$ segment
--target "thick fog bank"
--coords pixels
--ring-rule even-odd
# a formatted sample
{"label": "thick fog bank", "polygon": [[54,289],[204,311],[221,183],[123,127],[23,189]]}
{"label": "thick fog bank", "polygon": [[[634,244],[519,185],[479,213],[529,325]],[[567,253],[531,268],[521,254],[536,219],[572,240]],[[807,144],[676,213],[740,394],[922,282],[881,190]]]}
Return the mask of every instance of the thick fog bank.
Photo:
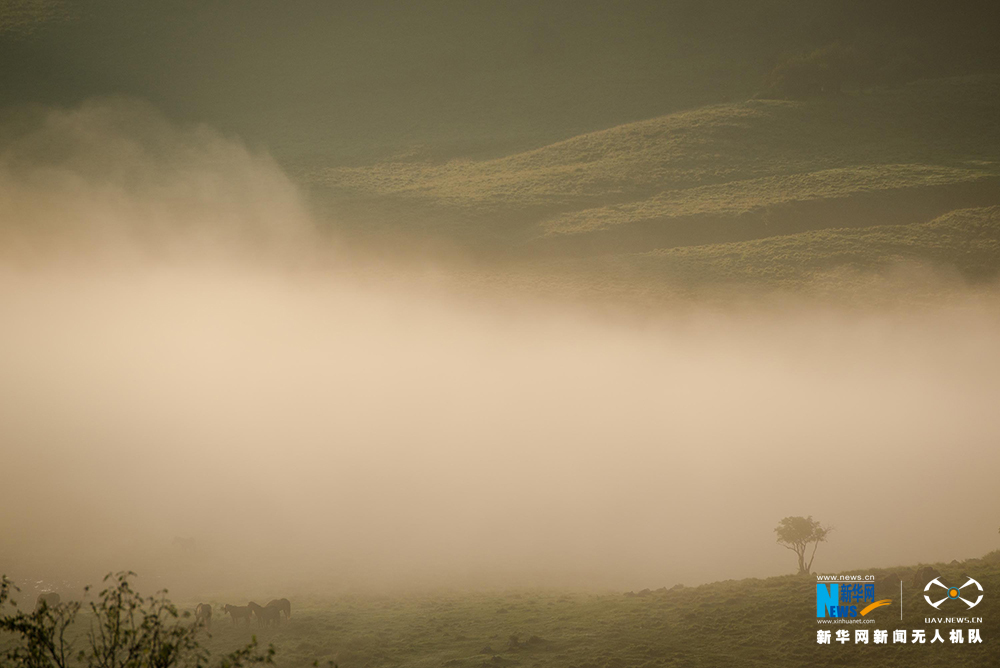
{"label": "thick fog bank", "polygon": [[269,158],[203,128],[178,129],[135,103],[113,102],[48,115],[10,131],[0,153],[0,476],[0,568],[13,576],[75,583],[123,567],[182,591],[267,591],[311,588],[538,585],[637,588],[792,572],[795,558],[774,543],[773,527],[785,515],[811,515],[837,528],[815,558],[819,572],[978,556],[995,547],[1000,503],[993,492],[1000,451],[1000,310],[995,296],[956,294],[936,305],[876,313],[800,301],[731,311],[686,309],[611,321],[583,307],[524,299],[470,299],[399,269],[343,272],[347,259],[314,230],[306,204]]}

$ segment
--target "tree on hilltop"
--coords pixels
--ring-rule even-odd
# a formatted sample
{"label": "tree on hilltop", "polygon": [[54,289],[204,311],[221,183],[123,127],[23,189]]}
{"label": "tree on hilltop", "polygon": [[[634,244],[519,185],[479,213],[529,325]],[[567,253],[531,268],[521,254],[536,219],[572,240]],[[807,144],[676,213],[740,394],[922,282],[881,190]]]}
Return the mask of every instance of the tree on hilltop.
{"label": "tree on hilltop", "polygon": [[[810,516],[806,517],[797,516],[793,517],[784,517],[775,529],[778,544],[796,553],[798,562],[798,574],[809,574],[819,542],[824,542],[832,527],[824,527]],[[805,555],[810,543],[814,546],[807,564]]]}

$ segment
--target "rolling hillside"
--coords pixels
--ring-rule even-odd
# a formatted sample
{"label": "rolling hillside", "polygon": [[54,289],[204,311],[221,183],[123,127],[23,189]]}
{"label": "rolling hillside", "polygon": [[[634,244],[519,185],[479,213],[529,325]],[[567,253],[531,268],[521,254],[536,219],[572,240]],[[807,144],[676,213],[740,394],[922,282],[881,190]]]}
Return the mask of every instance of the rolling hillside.
{"label": "rolling hillside", "polygon": [[[178,606],[184,615],[206,599],[216,611],[204,646],[217,657],[248,644],[255,635],[261,647],[275,645],[275,665],[293,668],[321,665],[427,668],[438,666],[461,668],[508,666],[568,668],[657,668],[661,666],[768,666],[800,667],[862,665],[907,668],[938,666],[981,668],[995,665],[1000,627],[1000,604],[995,594],[1000,584],[1000,550],[978,558],[931,564],[943,582],[960,586],[972,577],[983,587],[984,597],[972,610],[952,600],[936,611],[923,598],[925,564],[849,571],[836,575],[875,576],[875,599],[892,601],[868,614],[869,625],[840,625],[816,623],[816,578],[793,575],[714,582],[696,586],[678,584],[634,592],[533,589],[314,593],[292,596],[292,617],[276,626],[262,628],[233,623],[220,609],[226,601],[245,599],[245,592],[203,597]],[[91,616],[84,610],[66,637],[79,650]],[[817,643],[817,630],[850,630],[849,642]],[[868,630],[868,643],[855,643],[855,629]],[[962,629],[963,643],[951,642],[951,630]],[[886,643],[875,643],[874,631],[888,632]],[[977,629],[981,643],[970,643],[968,629]],[[906,643],[894,641],[895,630],[906,630]],[[913,630],[925,631],[925,642],[913,642]],[[943,640],[934,642],[934,629],[938,629]],[[6,648],[9,638],[0,638],[0,649]]]}
{"label": "rolling hillside", "polygon": [[693,297],[716,304],[774,292],[818,296],[854,304],[896,304],[948,297],[959,287],[986,288],[994,284],[1000,274],[1000,206],[954,210],[925,223],[816,230],[738,242],[684,246],[639,252],[595,256],[529,260],[495,265],[492,271],[469,271],[460,273],[457,281],[462,290],[533,293],[547,299],[593,300],[597,303],[647,307]]}
{"label": "rolling hillside", "polygon": [[10,0],[0,5],[0,109],[26,104],[73,106],[94,95],[127,95],[144,99],[180,121],[206,123],[266,148],[287,165],[322,167],[372,164],[405,152],[431,159],[501,157],[632,121],[749,98],[760,89],[777,63],[836,43],[856,51],[858,61],[845,82],[851,87],[995,71],[1000,64],[994,2],[965,0],[944,4],[884,0],[876,4],[851,0],[658,0],[546,2],[506,0],[436,0],[412,4],[395,0],[288,0],[219,0],[210,4],[180,0],[135,3],[118,0]]}
{"label": "rolling hillside", "polygon": [[1000,126],[990,120],[1000,116],[1000,76],[919,81],[906,86],[803,101],[757,99],[696,109],[586,134],[539,149],[491,160],[453,160],[442,163],[395,161],[363,167],[315,169],[304,176],[315,186],[334,191],[340,199],[379,212],[365,221],[372,224],[377,219],[412,230],[422,218],[424,231],[458,235],[474,247],[479,242],[566,256],[648,251],[679,246],[741,241],[810,230],[924,222],[953,209],[1000,203]]}
{"label": "rolling hillside", "polygon": [[955,210],[926,223],[820,230],[748,241],[674,248],[597,259],[588,262],[602,274],[639,284],[686,286],[730,285],[793,288],[819,285],[898,268],[945,273],[972,283],[992,281],[1000,271],[1000,206]]}
{"label": "rolling hillside", "polygon": [[[907,668],[930,666],[986,667],[995,659],[1000,607],[992,594],[1000,585],[997,552],[983,558],[935,565],[945,582],[962,582],[970,575],[984,586],[985,599],[973,612],[984,621],[976,624],[926,624],[925,617],[945,616],[927,606],[922,597],[923,581],[914,581],[916,566],[850,572],[854,575],[876,575],[876,597],[893,599],[891,604],[870,614],[875,623],[861,627],[819,626],[816,621],[815,579],[790,576],[718,582],[694,587],[675,586],[633,595],[551,591],[455,592],[316,597],[302,605],[297,602],[292,620],[281,628],[259,632],[261,642],[274,642],[278,650],[276,661],[285,666],[308,666],[316,659],[337,662],[341,666],[471,667],[476,666],[548,666],[564,668],[609,668],[675,666],[815,666],[866,665]],[[217,623],[212,644],[213,651],[226,651],[249,639],[251,629],[232,628],[227,618]],[[816,629],[850,628],[853,641],[847,644],[818,645]],[[950,644],[950,628],[979,628],[982,644]],[[874,629],[889,630],[889,643],[877,646],[871,639]],[[854,628],[869,629],[869,644],[853,644]],[[924,645],[909,642],[914,628],[928,632]],[[907,644],[891,643],[893,629],[907,630]],[[934,628],[941,628],[945,643],[931,643]],[[899,580],[903,581],[902,617],[900,621]],[[961,606],[951,614],[974,616]]]}
{"label": "rolling hillside", "polygon": [[[484,1],[473,11],[461,0],[422,3],[225,0],[216,3],[25,0],[0,7],[0,119],[37,107],[72,107],[95,97],[120,94],[145,100],[180,125],[204,123],[271,156],[313,195],[324,223],[336,233],[374,249],[448,249],[478,260],[499,260],[530,281],[559,263],[590,276],[615,269],[602,285],[651,280],[640,291],[660,293],[667,279],[685,284],[747,273],[787,283],[816,274],[792,260],[809,256],[854,267],[890,266],[895,255],[874,263],[863,237],[800,236],[738,251],[739,257],[767,264],[735,270],[733,245],[708,251],[705,246],[789,237],[812,231],[922,224],[955,210],[1000,205],[1000,27],[993,2],[966,0],[957,4],[823,0],[574,2]],[[932,254],[936,261],[959,257],[960,241],[956,247]],[[808,249],[836,238],[840,250]],[[790,255],[767,251],[791,243],[798,249]]]}

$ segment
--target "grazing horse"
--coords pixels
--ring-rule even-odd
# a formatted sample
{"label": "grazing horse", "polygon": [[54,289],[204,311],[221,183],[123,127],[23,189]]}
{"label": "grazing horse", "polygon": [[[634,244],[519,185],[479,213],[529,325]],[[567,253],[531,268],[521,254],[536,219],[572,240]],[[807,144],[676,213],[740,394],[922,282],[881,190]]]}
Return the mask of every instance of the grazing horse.
{"label": "grazing horse", "polygon": [[251,610],[249,606],[234,606],[228,604],[224,606],[224,612],[228,614],[232,617],[233,623],[235,625],[241,620],[245,619],[248,626],[250,625],[251,615]]}
{"label": "grazing horse", "polygon": [[37,598],[35,612],[39,611],[46,607],[53,607],[59,604],[61,600],[60,594],[53,592],[41,593]]}
{"label": "grazing horse", "polygon": [[275,599],[270,601],[265,607],[268,608],[276,608],[282,612],[283,612],[286,620],[290,619],[291,608],[290,601],[285,598],[280,599]]}
{"label": "grazing horse", "polygon": [[280,612],[279,608],[273,607],[262,607],[254,602],[250,602],[247,607],[252,611],[258,622],[258,626],[277,625],[280,623]]}
{"label": "grazing horse", "polygon": [[195,615],[196,621],[204,625],[207,629],[211,629],[212,608],[210,604],[204,603],[197,604],[195,611]]}

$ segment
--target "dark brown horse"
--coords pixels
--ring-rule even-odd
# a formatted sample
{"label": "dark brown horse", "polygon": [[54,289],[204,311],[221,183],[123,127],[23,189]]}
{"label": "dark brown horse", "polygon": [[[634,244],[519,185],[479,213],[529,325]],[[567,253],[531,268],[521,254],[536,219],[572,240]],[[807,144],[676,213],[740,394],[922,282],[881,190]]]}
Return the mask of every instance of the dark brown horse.
{"label": "dark brown horse", "polygon": [[235,626],[239,620],[246,620],[248,626],[250,625],[251,615],[251,610],[249,606],[234,606],[228,604],[224,606],[224,611],[232,617],[233,623]]}
{"label": "dark brown horse", "polygon": [[204,603],[199,603],[195,610],[195,615],[196,621],[204,625],[207,629],[211,629],[212,608],[210,604]]}
{"label": "dark brown horse", "polygon": [[59,594],[54,592],[41,593],[37,598],[35,611],[39,611],[45,607],[54,607],[60,604],[61,598]]}
{"label": "dark brown horse", "polygon": [[254,602],[250,602],[247,607],[250,609],[257,620],[258,626],[278,625],[280,622],[280,612],[278,608],[266,607],[262,607]]}
{"label": "dark brown horse", "polygon": [[285,598],[280,599],[275,599],[270,601],[265,607],[268,608],[276,608],[282,612],[283,612],[286,620],[290,619],[291,608],[290,601]]}

